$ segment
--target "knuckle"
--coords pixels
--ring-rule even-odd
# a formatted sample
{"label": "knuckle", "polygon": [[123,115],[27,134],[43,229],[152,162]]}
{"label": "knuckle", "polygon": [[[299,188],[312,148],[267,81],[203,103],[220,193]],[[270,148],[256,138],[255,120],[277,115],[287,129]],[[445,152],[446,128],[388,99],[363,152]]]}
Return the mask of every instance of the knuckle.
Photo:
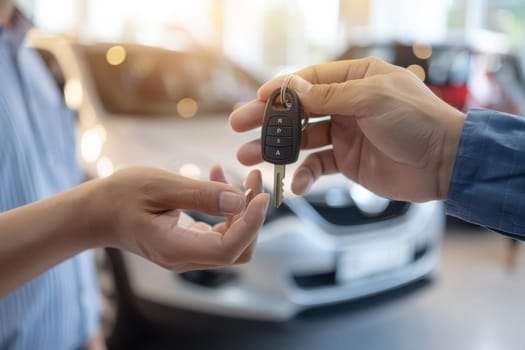
{"label": "knuckle", "polygon": [[380,65],[386,63],[383,60],[375,56],[371,56],[367,57],[367,63],[370,65]]}
{"label": "knuckle", "polygon": [[205,194],[203,190],[199,189],[195,189],[192,193],[192,200],[196,203],[201,203],[205,202]]}
{"label": "knuckle", "polygon": [[319,92],[318,99],[319,97],[319,102],[322,106],[326,106],[332,104],[337,94],[338,90],[338,86],[335,84],[330,84],[323,86],[323,87]]}
{"label": "knuckle", "polygon": [[194,205],[202,210],[207,210],[211,208],[212,208],[212,204],[214,203],[209,193],[203,189],[198,188],[193,190],[192,193],[191,197],[194,204]]}

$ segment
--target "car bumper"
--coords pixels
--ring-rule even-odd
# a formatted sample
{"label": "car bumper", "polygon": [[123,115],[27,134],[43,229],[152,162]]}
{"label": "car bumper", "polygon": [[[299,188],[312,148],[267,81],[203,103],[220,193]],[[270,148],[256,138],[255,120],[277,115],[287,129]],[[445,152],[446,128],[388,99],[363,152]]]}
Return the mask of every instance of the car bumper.
{"label": "car bumper", "polygon": [[[303,310],[317,306],[351,300],[397,287],[433,273],[437,269],[439,260],[439,248],[445,220],[442,202],[432,202],[423,204],[413,204],[403,217],[359,228],[352,228],[349,233],[336,235],[322,232],[314,225],[302,223],[295,217],[282,218],[266,225],[260,233],[256,254],[249,264],[226,268],[236,277],[225,284],[213,287],[202,286],[185,280],[181,276],[157,266],[136,255],[124,253],[124,259],[132,291],[137,298],[171,307],[215,315],[256,320],[279,321],[290,319]],[[396,262],[391,268],[383,262],[379,267],[367,274],[361,261],[360,273],[356,274],[352,270],[352,262],[343,264],[343,257],[363,256],[363,253],[380,251],[396,250],[402,244],[404,253],[410,255],[410,259]],[[343,266],[351,272],[343,277],[340,272]]]}

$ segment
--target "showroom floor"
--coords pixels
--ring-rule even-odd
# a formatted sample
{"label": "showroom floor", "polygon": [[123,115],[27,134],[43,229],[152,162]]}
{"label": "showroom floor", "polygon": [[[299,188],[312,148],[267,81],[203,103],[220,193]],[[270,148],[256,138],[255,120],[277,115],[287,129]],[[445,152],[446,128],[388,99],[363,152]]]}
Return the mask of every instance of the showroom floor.
{"label": "showroom floor", "polygon": [[146,350],[183,349],[287,349],[336,349],[443,350],[467,349],[471,350],[524,349],[523,316],[525,309],[525,246],[520,248],[517,269],[510,272],[505,266],[505,256],[509,241],[500,235],[452,221],[449,225],[443,247],[442,269],[437,279],[432,283],[421,283],[389,293],[356,302],[328,307],[308,312],[285,324],[263,326],[241,331],[229,330],[222,333],[220,324],[214,332],[171,334],[159,332]]}

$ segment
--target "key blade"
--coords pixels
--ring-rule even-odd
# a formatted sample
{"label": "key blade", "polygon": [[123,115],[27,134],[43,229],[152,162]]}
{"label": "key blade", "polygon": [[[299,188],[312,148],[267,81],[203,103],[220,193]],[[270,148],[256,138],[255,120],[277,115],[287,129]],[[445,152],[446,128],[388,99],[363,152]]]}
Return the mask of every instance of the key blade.
{"label": "key blade", "polygon": [[274,166],[274,182],[273,201],[273,205],[275,208],[279,208],[282,202],[283,198],[283,189],[284,185],[283,182],[285,175],[285,165],[279,164],[275,165]]}

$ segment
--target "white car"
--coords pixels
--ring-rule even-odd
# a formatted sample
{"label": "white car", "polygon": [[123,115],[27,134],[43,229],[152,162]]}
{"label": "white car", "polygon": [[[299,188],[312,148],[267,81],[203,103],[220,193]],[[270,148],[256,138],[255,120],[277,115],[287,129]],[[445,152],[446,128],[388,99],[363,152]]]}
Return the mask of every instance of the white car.
{"label": "white car", "polygon": [[[284,321],[309,308],[346,301],[381,292],[434,274],[438,266],[445,217],[441,201],[416,204],[383,199],[339,175],[323,177],[304,197],[296,197],[286,190],[283,205],[278,209],[271,208],[260,234],[255,255],[249,264],[220,269],[179,274],[166,270],[130,253],[109,250],[114,275],[100,281],[109,298],[108,286],[116,285],[118,322],[126,321],[122,313],[152,317],[154,309],[169,312],[175,310],[247,320]],[[235,102],[254,98],[258,83],[231,62],[202,50],[182,52],[136,45],[74,44],[63,38],[38,35],[31,36],[31,44],[39,50],[54,72],[63,72],[66,103],[79,112],[80,155],[86,173],[91,177],[105,176],[119,168],[134,165],[149,165],[170,169],[195,178],[207,178],[207,171],[213,163],[222,164],[237,184],[249,170],[235,160],[236,149],[240,144],[257,136],[258,131],[238,135],[230,130],[227,117]],[[261,167],[266,187],[272,189],[273,167],[264,163]],[[288,166],[285,185],[288,189],[293,167]],[[218,219],[193,213],[196,217],[210,221]]]}

